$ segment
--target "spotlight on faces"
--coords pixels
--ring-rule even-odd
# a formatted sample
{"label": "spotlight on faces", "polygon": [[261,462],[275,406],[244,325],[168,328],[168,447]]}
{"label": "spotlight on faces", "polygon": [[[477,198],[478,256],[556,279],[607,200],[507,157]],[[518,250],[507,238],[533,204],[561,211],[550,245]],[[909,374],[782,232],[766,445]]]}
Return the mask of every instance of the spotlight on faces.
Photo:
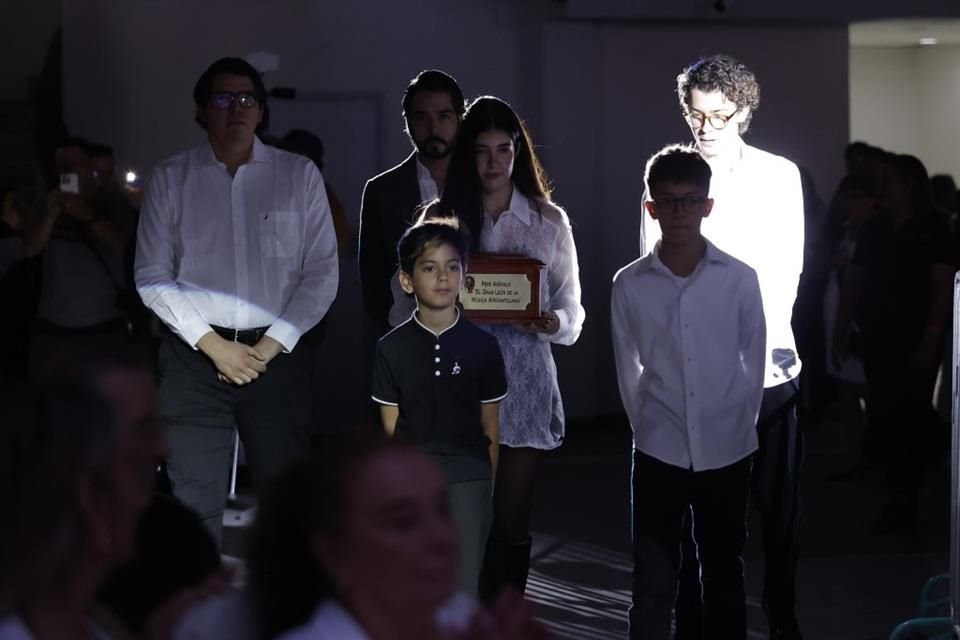
{"label": "spotlight on faces", "polygon": [[703,156],[707,159],[725,155],[739,148],[741,144],[739,128],[749,114],[749,108],[738,108],[734,102],[728,100],[721,91],[704,92],[695,88],[690,91],[688,111],[685,115],[687,122]]}

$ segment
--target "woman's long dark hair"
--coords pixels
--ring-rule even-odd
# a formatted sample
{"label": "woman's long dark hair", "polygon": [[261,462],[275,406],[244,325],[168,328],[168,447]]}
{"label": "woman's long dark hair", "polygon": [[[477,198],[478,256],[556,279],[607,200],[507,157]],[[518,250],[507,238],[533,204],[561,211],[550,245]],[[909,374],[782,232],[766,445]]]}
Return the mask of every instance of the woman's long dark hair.
{"label": "woman's long dark hair", "polygon": [[551,190],[548,177],[538,158],[529,133],[525,125],[507,103],[493,96],[483,96],[474,100],[466,111],[451,159],[443,194],[439,202],[439,214],[445,216],[457,216],[468,228],[473,251],[478,249],[483,221],[483,211],[481,185],[476,165],[475,149],[478,136],[482,133],[493,130],[501,131],[510,136],[514,143],[515,157],[512,179],[515,188],[528,198],[549,201]]}

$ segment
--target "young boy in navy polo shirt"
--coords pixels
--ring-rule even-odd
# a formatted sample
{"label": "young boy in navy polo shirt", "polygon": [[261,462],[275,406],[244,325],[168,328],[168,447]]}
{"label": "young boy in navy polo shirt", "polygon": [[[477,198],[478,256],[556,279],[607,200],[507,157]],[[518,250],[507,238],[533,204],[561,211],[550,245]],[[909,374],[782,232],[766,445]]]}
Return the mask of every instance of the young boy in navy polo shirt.
{"label": "young boy in navy polo shirt", "polygon": [[742,554],[746,536],[745,520],[752,454],[757,448],[756,422],[763,393],[765,354],[765,323],[757,275],[749,266],[716,248],[700,232],[701,221],[711,212],[710,186],[711,168],[694,148],[676,145],[661,150],[648,161],[645,178],[651,199],[644,206],[660,226],[663,236],[650,253],[621,269],[614,278],[611,315],[614,348],[620,394],[635,436],[632,481],[633,537],[633,600],[629,616],[631,639],[668,640],[679,571],[683,520],[691,513],[701,569],[705,638],[746,640],[746,614]]}
{"label": "young boy in navy polo shirt", "polygon": [[434,219],[413,225],[398,242],[399,278],[403,290],[417,299],[417,309],[409,318],[378,341],[373,377],[372,399],[380,405],[381,419],[387,433],[408,436],[436,460],[448,478],[452,514],[460,530],[461,550],[459,582],[462,591],[476,596],[479,574],[492,516],[491,489],[496,466],[499,437],[499,402],[508,394],[503,359],[496,339],[462,316],[456,304],[466,262],[466,243],[455,219]]}

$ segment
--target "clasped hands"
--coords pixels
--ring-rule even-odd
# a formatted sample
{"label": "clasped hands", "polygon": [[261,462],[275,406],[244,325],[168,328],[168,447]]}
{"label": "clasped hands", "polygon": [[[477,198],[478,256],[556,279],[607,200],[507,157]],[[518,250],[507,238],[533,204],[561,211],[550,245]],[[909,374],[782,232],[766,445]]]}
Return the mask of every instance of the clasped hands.
{"label": "clasped hands", "polygon": [[197,343],[197,347],[211,359],[218,372],[218,379],[223,382],[240,386],[251,383],[267,370],[267,366],[283,349],[282,345],[274,339],[265,335],[253,346],[227,340],[212,331],[204,335]]}

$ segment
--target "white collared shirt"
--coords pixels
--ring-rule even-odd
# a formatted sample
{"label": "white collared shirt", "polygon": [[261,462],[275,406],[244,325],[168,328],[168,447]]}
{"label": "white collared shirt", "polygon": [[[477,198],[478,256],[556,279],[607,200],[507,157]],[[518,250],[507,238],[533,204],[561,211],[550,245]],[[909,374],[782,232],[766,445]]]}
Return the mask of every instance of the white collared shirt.
{"label": "white collared shirt", "polygon": [[[801,366],[791,323],[792,313],[803,264],[804,230],[803,196],[799,172],[795,164],[784,158],[744,144],[741,158],[730,171],[715,170],[711,180],[710,197],[715,201],[711,214],[702,222],[701,233],[719,248],[752,267],[757,272],[764,303],[768,351],[764,383],[765,388],[777,386],[798,376]],[[644,212],[642,217],[641,256],[661,238],[659,226]]]}
{"label": "white collared shirt", "polygon": [[323,180],[315,165],[308,159],[267,146],[255,139],[250,162],[240,166],[232,179],[207,142],[164,161],[154,169],[146,185],[138,235],[135,274],[137,288],[145,304],[191,347],[214,326],[241,329],[270,326],[266,334],[281,343],[286,351],[292,350],[303,333],[322,319],[337,293],[338,271],[336,239]]}
{"label": "white collared shirt", "polygon": [[696,471],[721,468],[743,459],[757,448],[756,422],[762,398],[765,351],[764,307],[756,273],[750,267],[708,243],[705,255],[689,277],[681,278],[673,274],[658,258],[659,244],[653,252],[622,268],[614,277],[611,304],[612,334],[620,395],[633,430],[635,448],[666,463]]}
{"label": "white collared shirt", "polygon": [[417,171],[418,185],[421,199],[420,203],[429,203],[439,198],[439,191],[436,183],[431,173],[421,162],[418,155],[415,161]]}

